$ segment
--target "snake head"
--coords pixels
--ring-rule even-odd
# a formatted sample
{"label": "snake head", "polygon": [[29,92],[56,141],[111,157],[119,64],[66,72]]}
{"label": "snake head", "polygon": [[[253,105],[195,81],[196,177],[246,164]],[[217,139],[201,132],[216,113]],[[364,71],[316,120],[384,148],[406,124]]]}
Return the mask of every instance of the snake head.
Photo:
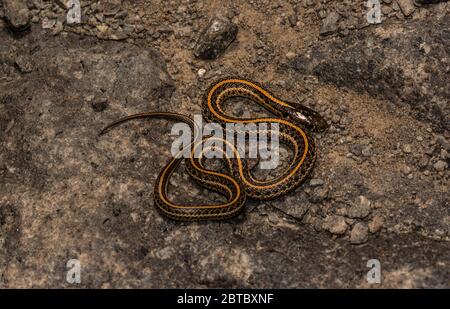
{"label": "snake head", "polygon": [[300,126],[304,127],[310,131],[319,133],[320,132],[324,132],[329,126],[325,119],[317,112],[312,109],[305,106],[299,103],[293,103],[289,102],[290,107],[287,108],[285,112],[287,117],[293,122]]}

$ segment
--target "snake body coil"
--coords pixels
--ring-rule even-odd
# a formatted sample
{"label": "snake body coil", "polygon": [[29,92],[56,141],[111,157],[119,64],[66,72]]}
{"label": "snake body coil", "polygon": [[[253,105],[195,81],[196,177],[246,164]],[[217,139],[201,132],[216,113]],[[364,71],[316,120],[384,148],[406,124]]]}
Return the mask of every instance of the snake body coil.
{"label": "snake body coil", "polygon": [[[203,138],[196,137],[190,146],[191,154],[189,158],[178,156],[172,157],[159,175],[156,182],[154,192],[155,204],[160,212],[172,219],[186,221],[213,220],[222,220],[236,216],[243,208],[247,197],[259,200],[266,200],[275,198],[285,194],[298,187],[309,174],[313,167],[316,157],[316,149],[314,141],[308,132],[319,132],[326,129],[327,125],[324,119],[314,111],[298,103],[292,103],[278,99],[256,83],[241,78],[227,78],[215,82],[207,91],[202,107],[202,113],[205,120],[221,124],[225,127],[226,123],[239,124],[248,124],[275,123],[280,128],[277,132],[280,142],[284,144],[293,150],[293,158],[288,168],[279,176],[273,179],[265,180],[256,179],[252,174],[245,159],[241,157],[236,147],[225,140],[213,137]],[[227,199],[225,203],[213,205],[188,205],[175,203],[168,198],[168,185],[171,176],[183,159],[188,173],[203,186],[222,194]],[[224,102],[233,97],[242,97],[247,98],[257,103],[277,117],[243,119],[230,116],[223,111]],[[203,154],[209,150],[202,147],[206,140],[213,141],[226,144],[232,151],[232,155],[225,151],[223,152],[228,174],[213,171],[205,167]],[[194,128],[196,124],[188,117],[180,114],[168,112],[149,112],[129,116],[121,119],[109,125],[102,130],[101,134],[112,127],[129,120],[139,118],[165,118],[185,122]],[[201,156],[194,156],[198,152]],[[271,129],[266,130],[272,133]]]}

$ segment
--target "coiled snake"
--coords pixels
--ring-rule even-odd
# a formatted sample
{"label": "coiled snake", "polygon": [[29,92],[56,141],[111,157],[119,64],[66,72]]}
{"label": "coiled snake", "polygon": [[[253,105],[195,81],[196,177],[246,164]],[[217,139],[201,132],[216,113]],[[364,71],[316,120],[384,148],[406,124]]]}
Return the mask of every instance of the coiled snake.
{"label": "coiled snake", "polygon": [[[195,136],[190,146],[191,154],[188,158],[184,158],[180,155],[171,158],[158,176],[154,190],[155,205],[160,212],[170,218],[183,221],[216,220],[221,220],[233,217],[240,213],[244,206],[247,197],[259,200],[269,200],[285,194],[298,187],[311,171],[316,158],[316,147],[310,133],[324,131],[327,127],[326,121],[316,112],[301,104],[284,101],[277,98],[255,82],[239,78],[227,78],[216,81],[207,91],[202,107],[202,114],[205,120],[223,125],[228,123],[243,124],[277,123],[279,128],[278,132],[279,140],[293,150],[293,158],[288,168],[279,176],[273,179],[265,180],[256,179],[252,174],[245,159],[241,157],[236,147],[223,139],[217,142],[228,143],[233,155],[223,151],[226,166],[228,170],[227,174],[211,170],[205,167],[205,162],[204,152],[208,150],[201,147],[208,138],[211,142],[215,137],[200,138]],[[226,196],[226,202],[219,204],[203,205],[205,204],[189,205],[175,203],[168,198],[168,189],[169,179],[182,160],[185,160],[186,172],[203,186]],[[257,103],[276,116],[274,117],[243,119],[227,115],[222,108],[225,101],[233,97],[242,97],[247,98]],[[170,112],[147,112],[133,115],[120,119],[106,126],[99,134],[103,134],[109,129],[128,120],[140,118],[164,118],[188,123],[192,128],[196,125],[192,119],[184,115]],[[195,157],[194,153],[201,153]]]}

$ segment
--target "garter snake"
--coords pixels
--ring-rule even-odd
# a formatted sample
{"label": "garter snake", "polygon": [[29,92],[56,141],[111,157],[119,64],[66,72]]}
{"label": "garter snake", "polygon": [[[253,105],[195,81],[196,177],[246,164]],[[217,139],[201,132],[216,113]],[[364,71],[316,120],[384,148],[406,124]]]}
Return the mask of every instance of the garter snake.
{"label": "garter snake", "polygon": [[[158,176],[154,189],[155,205],[160,212],[170,218],[183,221],[220,220],[236,216],[243,208],[247,197],[258,200],[269,200],[285,194],[298,187],[309,174],[313,167],[316,157],[316,148],[310,132],[321,132],[327,128],[327,123],[317,112],[299,103],[290,102],[278,99],[257,83],[241,78],[225,78],[213,83],[206,92],[202,107],[202,116],[206,121],[218,123],[225,127],[226,123],[245,124],[276,123],[279,128],[278,133],[279,141],[293,150],[293,158],[289,166],[282,174],[275,178],[267,180],[256,179],[252,174],[245,159],[241,157],[237,148],[227,140],[210,136],[206,138],[195,136],[189,147],[191,155],[184,159],[180,154],[186,150],[181,150],[179,154],[170,159]],[[226,202],[218,204],[205,204],[189,205],[172,202],[168,197],[168,186],[170,178],[177,167],[184,160],[188,174],[203,186],[219,193],[226,197]],[[234,97],[243,97],[257,103],[276,117],[254,118],[239,118],[225,114],[223,107],[225,101]],[[232,150],[231,154],[222,150],[225,164],[228,170],[227,174],[208,169],[204,164],[205,158],[204,153],[210,149],[202,147],[206,140],[224,143]],[[112,127],[132,119],[141,118],[164,118],[184,122],[194,128],[196,125],[192,119],[184,115],[170,112],[145,112],[122,118],[108,125],[101,131],[100,136]]]}

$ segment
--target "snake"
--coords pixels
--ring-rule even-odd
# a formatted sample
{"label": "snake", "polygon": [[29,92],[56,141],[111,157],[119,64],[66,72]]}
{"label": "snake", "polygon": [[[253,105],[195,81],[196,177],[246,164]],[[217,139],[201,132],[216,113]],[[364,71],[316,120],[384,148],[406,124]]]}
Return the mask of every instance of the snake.
{"label": "snake", "polygon": [[[277,136],[280,142],[293,151],[292,159],[288,167],[277,176],[270,179],[260,179],[254,176],[248,163],[236,146],[223,138],[212,136],[203,137],[195,135],[189,146],[190,155],[183,157],[180,153],[185,153],[187,149],[182,149],[179,153],[171,158],[158,175],[154,188],[154,204],[161,214],[173,220],[185,221],[223,220],[232,218],[241,213],[248,198],[261,201],[275,199],[292,191],[301,185],[311,172],[315,163],[317,154],[316,144],[311,134],[325,131],[328,125],[325,119],[316,111],[300,103],[282,100],[276,97],[261,85],[253,81],[242,78],[229,77],[217,80],[206,90],[202,105],[202,116],[207,122],[220,124],[224,129],[227,124],[254,124],[269,123],[278,125]],[[169,179],[183,160],[186,172],[203,187],[214,191],[225,197],[226,201],[218,203],[199,203],[195,204],[177,203],[169,199]],[[224,103],[231,98],[244,98],[256,103],[273,115],[269,117],[253,118],[242,118],[227,114],[224,110]],[[135,114],[121,118],[109,124],[100,131],[99,135],[103,135],[111,128],[133,119],[146,118],[168,119],[188,124],[196,132],[200,132],[197,124],[189,117],[183,114],[165,111],[154,111]],[[215,149],[223,152],[223,161],[227,171],[223,172],[210,169],[205,165],[206,158],[205,154],[212,147],[203,147],[206,141],[227,144],[231,152]],[[271,133],[272,128],[266,130]]]}

